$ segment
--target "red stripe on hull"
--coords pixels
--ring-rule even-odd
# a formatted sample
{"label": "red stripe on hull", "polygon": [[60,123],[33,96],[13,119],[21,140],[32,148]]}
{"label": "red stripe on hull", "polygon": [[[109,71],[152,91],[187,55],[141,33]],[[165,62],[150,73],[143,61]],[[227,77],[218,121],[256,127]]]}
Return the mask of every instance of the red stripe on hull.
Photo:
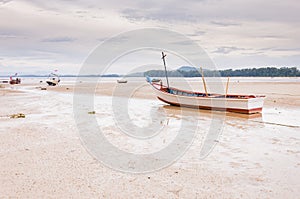
{"label": "red stripe on hull", "polygon": [[249,114],[260,113],[262,110],[262,108],[249,109],[245,109],[229,108],[221,108],[217,107],[201,106],[189,105],[176,103],[167,101],[159,97],[156,97],[160,100],[168,104],[175,106],[191,108],[202,109],[210,110],[225,111],[233,112],[238,113]]}

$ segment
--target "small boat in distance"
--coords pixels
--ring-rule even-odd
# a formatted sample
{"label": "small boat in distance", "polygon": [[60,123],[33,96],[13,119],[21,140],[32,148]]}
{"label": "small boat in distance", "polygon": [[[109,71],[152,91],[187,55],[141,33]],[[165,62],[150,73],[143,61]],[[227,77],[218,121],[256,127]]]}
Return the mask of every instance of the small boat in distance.
{"label": "small boat in distance", "polygon": [[10,76],[10,80],[9,83],[12,84],[20,84],[21,83],[21,79],[17,77],[17,72],[14,76]]}
{"label": "small boat in distance", "polygon": [[151,82],[155,83],[163,81],[160,79],[153,78],[152,80],[151,78]]}
{"label": "small boat in distance", "polygon": [[118,82],[116,83],[127,83],[127,80],[125,79],[121,79],[116,81]]}
{"label": "small boat in distance", "polygon": [[48,80],[47,78],[46,83],[50,86],[54,86],[58,85],[59,81],[60,83],[60,78],[58,74],[54,73],[52,73],[48,76]]}
{"label": "small boat in distance", "polygon": [[153,82],[150,77],[147,77],[147,82],[149,82],[153,89],[158,99],[168,104],[175,106],[187,107],[191,108],[204,109],[233,112],[240,113],[248,114],[259,113],[262,111],[265,96],[259,95],[235,95],[227,94],[228,89],[229,77],[228,79],[225,94],[221,94],[207,93],[206,85],[202,71],[202,78],[204,86],[205,93],[199,92],[187,91],[171,87],[169,85],[165,61],[165,55],[162,51],[162,57],[164,64],[165,68],[165,72],[167,80],[167,86],[163,85],[162,82],[158,83]]}
{"label": "small boat in distance", "polygon": [[5,84],[9,83],[9,80],[4,79],[0,79],[0,83],[4,83],[2,84],[7,83]]}

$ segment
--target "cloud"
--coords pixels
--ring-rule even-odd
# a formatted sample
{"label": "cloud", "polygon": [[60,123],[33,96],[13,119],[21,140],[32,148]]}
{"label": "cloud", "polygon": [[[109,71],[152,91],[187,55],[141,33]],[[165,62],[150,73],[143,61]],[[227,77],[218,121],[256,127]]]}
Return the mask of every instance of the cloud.
{"label": "cloud", "polygon": [[288,39],[286,37],[278,35],[262,35],[257,37],[268,39]]}
{"label": "cloud", "polygon": [[[220,65],[242,66],[250,63],[257,64],[265,64],[272,63],[276,60],[280,63],[298,63],[300,36],[300,5],[298,0],[275,1],[269,0],[264,1],[258,0],[188,0],[184,2],[177,0],[155,0],[151,1],[145,0],[122,0],[99,1],[93,0],[55,0],[46,3],[41,0],[34,0],[30,1],[20,0],[16,1],[0,0],[0,18],[5,20],[0,20],[0,53],[3,58],[1,64],[20,66],[20,70],[25,70],[26,66],[36,66],[38,70],[42,70],[39,66],[59,65],[63,66],[70,65],[69,71],[76,71],[75,65],[79,67],[91,50],[102,41],[122,32],[148,27],[161,27],[179,32],[190,37],[208,52],[211,52],[210,56]],[[179,41],[178,45],[185,47],[190,43],[187,41]],[[116,45],[128,38],[121,38],[115,41]],[[146,59],[141,56],[142,62]]]}
{"label": "cloud", "polygon": [[286,48],[270,47],[268,48],[262,48],[258,49],[258,51],[267,52],[267,51],[280,52],[300,52],[300,47]]}
{"label": "cloud", "polygon": [[235,51],[241,51],[248,50],[250,49],[241,48],[232,46],[226,47],[228,46],[221,46],[223,47],[218,47],[217,50],[216,50],[211,53],[222,54],[228,54]]}
{"label": "cloud", "polygon": [[233,68],[243,68],[269,66],[291,66],[300,68],[298,64],[296,63],[300,63],[300,54],[288,56],[283,56],[275,57],[263,54],[258,54],[260,55],[249,55],[243,56],[229,57],[226,55],[220,56],[214,59],[215,62],[218,67],[218,69]]}
{"label": "cloud", "polygon": [[11,39],[19,37],[17,35],[9,34],[0,34],[0,40],[3,39]]}
{"label": "cloud", "polygon": [[233,26],[241,26],[241,23],[226,22],[218,21],[212,21],[211,24],[224,27]]}
{"label": "cloud", "polygon": [[76,41],[76,39],[69,37],[55,37],[53,38],[47,38],[42,40],[42,42],[51,42],[58,43],[67,42],[71,42]]}
{"label": "cloud", "polygon": [[244,55],[251,56],[256,55],[261,55],[266,54],[262,51],[255,51],[253,52],[243,52],[239,54]]}
{"label": "cloud", "polygon": [[0,0],[0,5],[3,5],[12,1],[13,0]]}
{"label": "cloud", "polygon": [[270,50],[274,51],[293,51],[300,52],[300,48],[274,48]]}
{"label": "cloud", "polygon": [[201,36],[206,34],[208,32],[205,31],[198,30],[194,31],[194,33],[187,34],[187,36],[192,36],[190,37],[197,36]]}
{"label": "cloud", "polygon": [[218,0],[202,1],[188,0],[183,3],[179,0],[173,1],[151,1],[151,5],[145,5],[145,1],[140,1],[143,3],[131,3],[128,8],[120,8],[120,12],[122,16],[130,20],[151,20],[175,22],[210,22],[214,25],[225,26],[233,26],[240,25],[240,21],[279,21],[288,23],[293,22],[297,22],[300,16],[299,12],[300,8],[300,5],[297,0],[277,1],[276,2],[269,0],[264,1],[256,0],[241,1],[237,0]]}

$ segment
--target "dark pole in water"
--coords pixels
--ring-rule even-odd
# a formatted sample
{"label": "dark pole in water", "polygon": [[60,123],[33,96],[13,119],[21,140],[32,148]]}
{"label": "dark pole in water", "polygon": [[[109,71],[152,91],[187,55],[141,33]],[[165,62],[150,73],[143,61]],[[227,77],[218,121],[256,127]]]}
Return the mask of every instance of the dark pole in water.
{"label": "dark pole in water", "polygon": [[167,72],[165,59],[166,55],[165,56],[164,52],[162,52],[162,57],[164,65],[165,71],[166,81],[167,79],[167,85],[169,89],[169,84]]}

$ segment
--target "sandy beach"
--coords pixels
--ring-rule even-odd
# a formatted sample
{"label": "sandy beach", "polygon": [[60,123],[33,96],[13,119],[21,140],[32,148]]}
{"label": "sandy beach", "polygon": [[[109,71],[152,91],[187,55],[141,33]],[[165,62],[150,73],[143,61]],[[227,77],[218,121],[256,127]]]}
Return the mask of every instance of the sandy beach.
{"label": "sandy beach", "polygon": [[[181,108],[169,106],[157,100],[149,85],[142,79],[129,80],[127,84],[117,84],[115,79],[100,81],[95,90],[95,102],[94,111],[98,124],[109,141],[122,150],[134,153],[150,153],[165,147],[174,139],[173,133],[183,121],[191,125],[195,120],[199,122],[196,135],[191,146],[182,157],[168,167],[152,172],[141,174],[135,174],[117,171],[104,165],[90,154],[82,142],[74,119],[73,94],[76,82],[63,79],[58,87],[49,87],[35,79],[26,79],[19,85],[11,85],[5,84],[0,87],[1,110],[0,119],[0,198],[148,198],[298,198],[300,194],[300,122],[300,105],[299,78],[265,79],[250,79],[244,82],[233,78],[228,91],[233,94],[238,93],[266,95],[265,105],[262,114],[246,115],[187,109],[183,116]],[[117,126],[113,112],[112,99],[126,98],[129,102],[128,109],[130,119],[142,127],[155,120],[163,130],[153,139],[138,141],[121,133]],[[224,118],[222,130],[211,153],[204,160],[199,157],[201,146],[211,124],[212,117],[216,115]],[[191,89],[203,91],[202,84],[196,79],[187,80]],[[18,113],[26,114],[26,118],[10,118],[9,116]],[[171,84],[180,88],[183,83],[171,79]],[[82,81],[82,87],[90,85]],[[209,86],[215,84],[208,81]],[[155,119],[150,117],[157,114]],[[42,86],[48,90],[41,90]]]}

